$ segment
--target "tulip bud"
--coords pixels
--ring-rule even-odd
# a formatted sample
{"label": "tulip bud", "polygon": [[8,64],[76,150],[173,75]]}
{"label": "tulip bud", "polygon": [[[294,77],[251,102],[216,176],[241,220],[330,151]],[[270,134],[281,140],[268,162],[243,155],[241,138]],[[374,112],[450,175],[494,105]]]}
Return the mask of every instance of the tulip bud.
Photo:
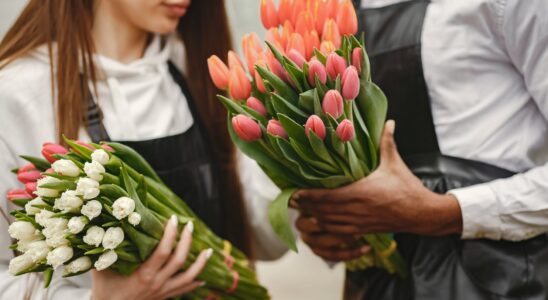
{"label": "tulip bud", "polygon": [[272,135],[275,136],[285,139],[289,138],[285,130],[282,126],[280,122],[278,120],[272,119],[273,120],[269,120],[267,127],[267,132]]}
{"label": "tulip bud", "polygon": [[72,161],[67,159],[56,160],[52,165],[52,167],[56,173],[66,176],[72,177],[76,177],[80,174],[80,170],[78,166]]}
{"label": "tulip bud", "polygon": [[305,50],[305,46],[303,37],[300,34],[296,33],[292,33],[290,37],[287,44],[286,48],[286,52],[288,52],[293,49],[297,51],[303,56],[304,56],[306,52]]}
{"label": "tulip bud", "polygon": [[95,150],[95,148],[91,145],[88,143],[78,140],[75,143],[79,145],[83,146],[91,150]]}
{"label": "tulip bud", "polygon": [[289,41],[291,36],[295,31],[293,26],[291,22],[290,21],[286,21],[283,25],[283,26],[281,30],[281,44],[286,48]]}
{"label": "tulip bud", "polygon": [[101,144],[101,148],[105,150],[106,151],[111,152],[115,152],[113,148],[106,144]]}
{"label": "tulip bud", "polygon": [[328,18],[332,18],[335,19],[338,13],[339,7],[339,0],[327,0],[328,2],[327,4]]}
{"label": "tulip bud", "polygon": [[338,75],[342,75],[344,72],[346,68],[346,63],[344,59],[336,53],[332,53],[328,55],[326,63],[326,69],[327,73],[332,80],[335,80]]}
{"label": "tulip bud", "polygon": [[357,69],[358,73],[361,73],[361,64],[363,52],[361,48],[357,47],[358,48],[354,48],[352,52],[352,65]]}
{"label": "tulip bud", "polygon": [[310,11],[303,11],[299,13],[295,27],[295,31],[300,34],[303,35],[307,32],[308,32],[315,29],[315,23],[312,15]]}
{"label": "tulip bud", "polygon": [[352,3],[350,0],[345,0],[343,4],[340,7],[337,14],[337,22],[339,30],[341,35],[354,35],[358,30],[358,22],[356,12]]}
{"label": "tulip bud", "polygon": [[208,69],[212,80],[215,86],[219,89],[226,89],[228,86],[229,69],[221,60],[218,56],[212,55],[207,61],[208,65]]}
{"label": "tulip bud", "polygon": [[285,47],[288,39],[279,34],[278,28],[273,27],[275,28],[270,28],[267,32],[266,31],[265,40],[274,46],[278,51],[283,52],[285,51]]}
{"label": "tulip bud", "polygon": [[358,73],[354,66],[349,66],[343,74],[341,82],[342,88],[342,94],[345,99],[349,100],[353,100],[358,96],[360,89],[360,81]]}
{"label": "tulip bud", "polygon": [[260,11],[261,19],[263,26],[267,29],[278,26],[279,23],[276,8],[274,4],[273,0],[261,0]]}
{"label": "tulip bud", "polygon": [[313,60],[309,62],[308,75],[308,80],[311,86],[315,86],[315,77],[317,76],[320,82],[324,84],[326,83],[327,77],[325,66],[320,62],[317,60]]}
{"label": "tulip bud", "polygon": [[341,44],[341,35],[339,31],[338,25],[336,23],[333,19],[327,19],[329,20],[325,23],[324,28],[322,34],[322,40],[325,41],[331,41],[337,49],[338,48],[339,48]]}
{"label": "tulip bud", "polygon": [[355,131],[353,125],[349,120],[345,119],[337,126],[336,133],[339,138],[344,142],[347,142],[351,140],[355,137]]}
{"label": "tulip bud", "polygon": [[228,87],[230,95],[235,99],[240,100],[246,99],[250,96],[251,90],[251,83],[242,67],[237,65],[229,71],[230,73]]}
{"label": "tulip bud", "polygon": [[236,67],[237,66],[242,67],[240,68],[244,69],[244,67],[239,57],[234,51],[230,50],[228,53],[228,63],[229,69],[232,69]]}
{"label": "tulip bud", "polygon": [[305,0],[293,0],[293,10],[291,16],[291,23],[296,24],[298,20],[300,13],[306,9],[306,5]]}
{"label": "tulip bud", "polygon": [[262,132],[260,126],[252,119],[244,115],[240,114],[232,118],[232,123],[234,130],[239,137],[241,139],[247,142],[250,142],[258,140],[262,137]]}
{"label": "tulip bud", "polygon": [[44,143],[43,146],[42,151],[42,155],[51,163],[55,162],[57,159],[53,157],[53,155],[58,154],[63,155],[68,153],[68,150],[64,147],[58,144],[50,143]]}
{"label": "tulip bud", "polygon": [[340,93],[336,90],[329,90],[325,95],[322,102],[322,108],[324,112],[332,116],[337,119],[344,114],[344,108],[343,99]]}
{"label": "tulip bud", "polygon": [[280,63],[272,53],[269,49],[266,53],[267,63],[269,70],[276,75],[276,76],[285,81],[288,81],[288,79],[283,68]]}
{"label": "tulip bud", "polygon": [[[262,93],[266,93],[266,88],[264,85],[264,83],[259,73],[258,72],[254,72],[254,77],[256,86],[258,90]],[[267,66],[265,60],[258,60],[256,63],[256,65],[262,67],[262,68],[266,68]]]}
{"label": "tulip bud", "polygon": [[246,35],[248,36],[244,37],[243,44],[243,51],[247,66],[250,74],[253,76],[255,75],[255,70],[254,66],[256,62],[262,54],[262,48],[258,53],[252,44],[251,37],[251,35]]}
{"label": "tulip bud", "polygon": [[261,101],[254,97],[249,97],[246,102],[247,106],[254,110],[260,114],[266,117],[267,115],[267,111],[264,105]]}
{"label": "tulip bud", "polygon": [[323,41],[320,46],[320,52],[324,54],[324,55],[328,55],[334,52],[336,49],[334,45],[331,41]]}
{"label": "tulip bud", "polygon": [[31,194],[29,193],[24,189],[14,189],[7,192],[7,198],[10,202],[11,201],[18,199],[31,199],[33,198]]}
{"label": "tulip bud", "polygon": [[318,34],[315,30],[311,30],[313,31],[307,32],[303,35],[303,38],[305,46],[305,57],[306,59],[310,59],[314,53],[314,49],[320,49],[320,40]]}
{"label": "tulip bud", "polygon": [[305,132],[308,137],[311,130],[312,131],[321,139],[325,139],[326,133],[326,128],[321,118],[316,115],[311,115],[308,119],[305,125]]}
{"label": "tulip bud", "polygon": [[293,6],[292,8],[292,0],[280,0],[278,10],[278,18],[280,23],[282,24],[289,20],[290,21],[291,19]]}
{"label": "tulip bud", "polygon": [[22,171],[20,170],[17,175],[17,179],[22,183],[25,184],[31,182],[36,182],[39,178],[43,177],[42,176],[40,172],[36,170],[32,170],[24,172],[20,172]]}
{"label": "tulip bud", "polygon": [[18,174],[31,171],[36,170],[36,167],[32,164],[28,164],[18,169],[17,172]]}
{"label": "tulip bud", "polygon": [[315,26],[316,30],[320,35],[323,31],[324,25],[328,17],[328,1],[326,0],[320,0],[315,2],[314,12]]}
{"label": "tulip bud", "polygon": [[36,191],[37,187],[37,182],[29,182],[25,184],[25,189],[27,193],[31,195]]}
{"label": "tulip bud", "polygon": [[290,60],[294,62],[297,66],[302,69],[304,64],[306,61],[305,59],[300,52],[294,49],[292,49],[288,51],[287,56]]}

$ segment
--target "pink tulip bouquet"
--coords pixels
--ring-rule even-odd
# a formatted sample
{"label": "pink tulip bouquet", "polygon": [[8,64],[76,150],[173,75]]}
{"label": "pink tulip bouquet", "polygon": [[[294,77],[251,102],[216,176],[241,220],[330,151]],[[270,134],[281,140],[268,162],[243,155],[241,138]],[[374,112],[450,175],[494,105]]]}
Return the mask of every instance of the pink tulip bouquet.
{"label": "pink tulip bouquet", "polygon": [[[387,101],[381,90],[371,81],[369,63],[363,42],[353,37],[357,30],[357,15],[350,0],[280,0],[277,8],[271,0],[261,0],[261,20],[267,31],[265,49],[254,32],[243,37],[243,45],[246,67],[234,52],[228,52],[228,67],[215,55],[208,59],[209,71],[214,84],[220,89],[227,91],[230,97],[218,96],[227,109],[229,116],[228,128],[233,141],[245,154],[257,161],[264,171],[283,191],[271,205],[269,213],[270,222],[281,239],[292,249],[296,251],[295,239],[288,218],[288,201],[296,188],[336,188],[356,181],[371,173],[379,164],[379,142],[386,115]],[[347,267],[352,270],[376,266],[405,277],[406,268],[391,234],[372,234],[363,236],[363,241],[373,247],[372,253],[354,261],[347,262]]]}
{"label": "pink tulip bouquet", "polygon": [[197,279],[208,283],[186,295],[184,299],[270,299],[267,291],[258,282],[254,272],[249,266],[244,254],[214,234],[162,181],[146,161],[132,149],[120,143],[90,144],[66,140],[71,148],[67,149],[60,145],[48,143],[44,144],[42,151],[44,158],[21,156],[31,163],[13,171],[25,188],[8,191],[7,199],[21,208],[10,213],[16,218],[7,231],[16,242],[11,247],[18,255],[10,261],[9,270],[14,276],[36,271],[43,273],[46,287],[50,282],[54,271],[63,267],[63,277],[69,277],[84,273],[93,268],[99,270],[110,269],[125,275],[131,274],[149,257],[163,235],[164,225],[171,216],[177,216],[179,230],[191,223],[193,230],[193,241],[184,270],[205,250],[210,257],[204,270]]}

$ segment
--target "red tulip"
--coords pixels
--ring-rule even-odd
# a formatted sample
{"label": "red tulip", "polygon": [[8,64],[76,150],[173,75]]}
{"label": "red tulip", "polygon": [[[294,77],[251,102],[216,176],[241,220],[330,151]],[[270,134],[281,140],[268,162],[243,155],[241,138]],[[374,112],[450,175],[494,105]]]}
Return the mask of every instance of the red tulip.
{"label": "red tulip", "polygon": [[322,108],[324,112],[332,116],[336,119],[343,115],[344,111],[344,106],[343,99],[340,93],[336,90],[329,90],[325,95],[322,102]]}
{"label": "red tulip", "polygon": [[278,120],[272,119],[273,120],[269,120],[267,127],[267,132],[272,135],[275,136],[285,139],[289,138],[285,130],[282,126],[280,122]]}
{"label": "red tulip", "polygon": [[352,3],[350,0],[345,0],[341,7],[339,9],[337,15],[337,22],[340,34],[343,35],[354,35],[358,30],[358,22],[356,12]]}
{"label": "red tulip", "polygon": [[88,143],[78,140],[75,143],[79,145],[83,146],[91,150],[95,150],[95,148],[91,145]]}
{"label": "red tulip", "polygon": [[104,150],[108,151],[109,152],[115,152],[115,150],[113,148],[106,144],[101,144],[101,148]]}
{"label": "red tulip", "polygon": [[305,57],[306,59],[310,59],[314,53],[314,49],[320,49],[320,40],[318,34],[315,30],[311,30],[313,31],[307,32],[303,35],[303,37],[305,48]]}
{"label": "red tulip", "polygon": [[30,171],[24,172],[18,172],[17,177],[17,178],[20,182],[24,184],[30,182],[35,182],[42,177],[40,171],[34,170]]}
{"label": "red tulip", "polygon": [[257,112],[266,117],[267,115],[267,111],[264,105],[261,101],[254,97],[249,97],[246,102],[246,105]]}
{"label": "red tulip", "polygon": [[359,76],[357,70],[354,66],[349,66],[344,72],[341,80],[342,90],[342,94],[345,99],[349,100],[353,100],[358,96],[360,88],[360,81]]}
{"label": "red tulip", "polygon": [[300,34],[296,33],[292,33],[290,37],[286,46],[286,52],[289,52],[289,50],[293,49],[297,50],[304,58],[306,52],[305,50],[305,46],[303,37]]}
{"label": "red tulip", "polygon": [[25,184],[25,189],[27,193],[31,195],[36,191],[37,187],[37,182],[29,182]]}
{"label": "red tulip", "polygon": [[311,115],[308,119],[305,125],[305,132],[308,137],[311,130],[312,131],[322,140],[325,138],[326,134],[326,128],[321,118],[316,115]]}
{"label": "red tulip", "polygon": [[10,201],[16,200],[19,199],[32,199],[33,197],[32,195],[28,193],[25,189],[16,189],[8,191],[7,195],[7,199]]}
{"label": "red tulip", "polygon": [[346,68],[346,63],[343,57],[342,57],[335,53],[332,53],[327,56],[326,67],[326,69],[327,73],[332,80],[335,80],[338,75],[342,75],[344,72]]}
{"label": "red tulip", "polygon": [[279,23],[276,8],[274,4],[273,0],[261,0],[260,11],[261,19],[263,26],[267,29],[278,26]]}
{"label": "red tulip", "polygon": [[339,48],[341,44],[341,35],[339,31],[338,25],[336,23],[333,19],[328,19],[324,26],[324,28],[322,34],[322,40],[325,41],[331,41],[337,49],[338,48]]}
{"label": "red tulip", "polygon": [[232,124],[235,131],[238,136],[244,141],[249,142],[255,141],[261,139],[262,133],[260,126],[252,119],[244,115],[240,114],[232,118]]}
{"label": "red tulip", "polygon": [[55,172],[53,168],[49,168],[44,172],[50,174],[54,174]]}
{"label": "red tulip", "polygon": [[299,13],[295,27],[295,31],[300,34],[303,35],[307,32],[308,32],[315,29],[315,23],[312,15],[310,11],[303,11]]}
{"label": "red tulip", "polygon": [[355,131],[353,125],[349,120],[345,119],[337,126],[336,132],[337,136],[342,140],[340,141],[346,142],[352,140],[355,136]]}
{"label": "red tulip", "polygon": [[240,68],[244,69],[244,67],[239,57],[234,51],[230,50],[229,49],[228,56],[228,63],[229,69],[232,69],[236,67],[237,66],[242,67]]}
{"label": "red tulip", "polygon": [[[254,72],[254,77],[256,86],[258,90],[262,93],[266,93],[266,89],[264,85],[264,83],[259,73],[258,72]],[[262,67],[262,68],[266,68],[266,64],[265,60],[261,59],[256,62],[256,65]]]}
{"label": "red tulip", "polygon": [[352,65],[357,69],[358,73],[361,73],[361,64],[363,52],[361,48],[357,47],[358,48],[354,48],[352,52]]}
{"label": "red tulip", "polygon": [[320,52],[321,52],[325,55],[329,55],[329,54],[334,52],[336,49],[334,45],[331,41],[323,41],[320,46]]}
{"label": "red tulip", "polygon": [[22,167],[18,169],[18,174],[21,173],[30,171],[35,170],[36,170],[36,167],[32,164],[27,164]]}
{"label": "red tulip", "polygon": [[287,57],[302,69],[304,64],[306,61],[305,59],[300,52],[294,49],[288,50]]}
{"label": "red tulip", "polygon": [[280,23],[282,24],[286,21],[290,21],[292,16],[293,7],[292,4],[292,0],[280,0],[278,10],[278,18]]}
{"label": "red tulip", "polygon": [[320,35],[323,31],[324,25],[327,19],[329,14],[328,11],[328,1],[326,0],[320,0],[315,2],[314,12],[315,26],[316,30]]}
{"label": "red tulip", "polygon": [[58,144],[52,143],[44,143],[43,145],[42,152],[41,152],[44,157],[47,160],[51,163],[55,162],[57,159],[53,157],[53,155],[58,154],[63,155],[68,153],[68,150],[62,146]]}
{"label": "red tulip", "polygon": [[207,61],[210,75],[215,86],[219,89],[226,89],[228,86],[229,69],[222,61],[218,56],[212,55]]}
{"label": "red tulip", "polygon": [[327,80],[327,76],[325,67],[322,63],[317,60],[313,60],[309,62],[308,67],[309,65],[308,74],[308,80],[311,86],[315,87],[315,76],[317,76],[320,82],[324,84],[325,84]]}
{"label": "red tulip", "polygon": [[232,98],[239,100],[247,99],[250,95],[251,91],[251,85],[250,81],[242,67],[237,65],[232,69],[230,70],[230,74],[229,78],[228,87],[229,92]]}

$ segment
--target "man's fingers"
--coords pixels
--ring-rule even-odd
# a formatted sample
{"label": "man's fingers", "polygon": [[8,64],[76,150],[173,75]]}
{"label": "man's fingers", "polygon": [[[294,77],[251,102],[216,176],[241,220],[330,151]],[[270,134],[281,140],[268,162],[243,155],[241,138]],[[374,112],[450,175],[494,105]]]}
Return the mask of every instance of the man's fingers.
{"label": "man's fingers", "polygon": [[301,239],[308,245],[312,248],[351,248],[358,240],[354,236],[348,235],[336,235],[319,233],[315,234],[305,234],[301,234]]}
{"label": "man's fingers", "polygon": [[333,249],[315,248],[311,248],[314,253],[319,256],[327,260],[332,261],[347,261],[358,258],[364,255],[370,251],[370,246],[365,245],[365,246],[358,247],[349,249]]}
{"label": "man's fingers", "polygon": [[150,257],[141,265],[140,270],[145,278],[151,277],[151,278],[157,275],[156,273],[166,262],[169,258],[171,254],[173,245],[176,239],[177,227],[177,218],[174,214],[168,222],[165,228],[163,236],[160,242]]}
{"label": "man's fingers", "polygon": [[292,195],[292,200],[297,202],[297,205],[301,206],[301,203],[308,202],[335,202],[340,203],[355,200],[355,195],[348,190],[349,185],[344,187],[332,189],[303,189],[299,190]]}
{"label": "man's fingers", "polygon": [[358,226],[356,225],[339,224],[327,223],[321,223],[320,227],[326,232],[336,234],[349,235],[353,235],[364,234],[363,230]]}
{"label": "man's fingers", "polygon": [[312,218],[308,218],[306,217],[300,216],[297,220],[295,224],[298,230],[304,233],[309,233],[320,232],[322,231],[316,219]]}
{"label": "man's fingers", "polygon": [[184,265],[188,255],[191,246],[192,240],[193,224],[190,220],[186,225],[182,233],[179,241],[175,250],[172,254],[169,260],[162,269],[158,272],[157,277],[162,282],[166,280],[174,274],[181,270]]}

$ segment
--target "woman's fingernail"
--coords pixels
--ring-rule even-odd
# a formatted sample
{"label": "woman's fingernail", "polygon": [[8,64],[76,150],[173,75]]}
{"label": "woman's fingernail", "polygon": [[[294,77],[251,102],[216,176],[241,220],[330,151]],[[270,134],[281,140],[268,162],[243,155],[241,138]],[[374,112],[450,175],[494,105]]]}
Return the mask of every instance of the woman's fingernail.
{"label": "woman's fingernail", "polygon": [[170,221],[169,221],[172,226],[177,226],[178,220],[176,215],[172,215],[170,218]]}
{"label": "woman's fingernail", "polygon": [[213,250],[214,249],[210,248],[206,250],[206,258],[208,259],[212,256],[213,252]]}
{"label": "woman's fingernail", "polygon": [[192,233],[194,229],[194,226],[193,221],[188,221],[185,227],[185,229],[190,233]]}
{"label": "woman's fingernail", "polygon": [[290,199],[290,207],[294,208],[298,208],[298,205],[297,200],[296,202],[293,198],[291,201]]}

